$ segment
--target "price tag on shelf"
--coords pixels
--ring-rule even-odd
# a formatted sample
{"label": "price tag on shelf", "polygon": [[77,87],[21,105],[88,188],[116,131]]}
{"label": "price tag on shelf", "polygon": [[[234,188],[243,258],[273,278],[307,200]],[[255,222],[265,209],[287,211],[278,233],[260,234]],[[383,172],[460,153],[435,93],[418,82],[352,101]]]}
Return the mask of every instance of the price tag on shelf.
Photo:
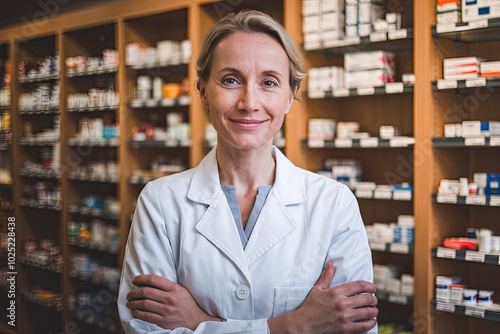
{"label": "price tag on shelf", "polygon": [[362,88],[357,88],[356,91],[357,95],[363,96],[366,95],[374,95],[375,93],[375,87],[364,87]]}
{"label": "price tag on shelf", "polygon": [[390,190],[375,190],[374,193],[374,198],[377,199],[381,199],[388,200],[392,199],[392,190],[388,189]]}
{"label": "price tag on shelf", "polygon": [[490,206],[500,206],[500,196],[490,196]]}
{"label": "price tag on shelf", "polygon": [[411,144],[413,144],[415,143],[415,139],[410,137],[395,137],[390,139],[389,144],[390,147],[407,147]]}
{"label": "price tag on shelf", "polygon": [[178,142],[175,140],[168,140],[164,141],[164,146],[167,147],[174,147],[178,146]]}
{"label": "price tag on shelf", "polygon": [[388,32],[388,38],[391,40],[399,39],[403,39],[407,38],[408,34],[407,35],[407,30],[408,29],[404,28],[402,29],[391,31]]}
{"label": "price tag on shelf", "polygon": [[385,88],[385,92],[388,94],[403,93],[404,91],[404,84],[401,82],[395,82],[393,83],[386,83]]}
{"label": "price tag on shelf", "polygon": [[469,196],[466,196],[466,201],[465,201],[467,205],[486,205],[486,196],[484,195],[473,195]]}
{"label": "price tag on shelf", "polygon": [[439,258],[455,259],[456,257],[456,251],[457,250],[444,247],[438,247],[436,255]]}
{"label": "price tag on shelf", "polygon": [[159,101],[155,100],[148,100],[145,105],[147,106],[145,107],[156,107],[158,105]]}
{"label": "price tag on shelf", "polygon": [[311,140],[308,140],[307,145],[308,143],[308,147],[313,148],[324,148],[325,146],[325,141],[320,139],[315,139]]}
{"label": "price tag on shelf", "polygon": [[470,21],[468,25],[469,29],[473,29],[486,28],[488,27],[488,21],[487,19],[484,19],[480,20]]}
{"label": "price tag on shelf", "polygon": [[447,23],[445,24],[440,24],[436,25],[436,32],[438,33],[442,33],[456,31],[456,24],[454,23]]}
{"label": "price tag on shelf", "polygon": [[458,81],[456,80],[450,80],[438,79],[437,82],[437,86],[438,90],[447,89],[453,89],[458,87]]}
{"label": "price tag on shelf", "polygon": [[332,95],[335,97],[348,97],[350,94],[350,90],[347,88],[338,88],[332,91]]}
{"label": "price tag on shelf", "polygon": [[472,307],[466,307],[465,310],[465,315],[474,317],[479,318],[484,318],[485,316],[485,309],[478,308]]}
{"label": "price tag on shelf", "polygon": [[334,146],[338,148],[350,148],[353,146],[353,142],[352,139],[346,138],[338,138],[340,139],[336,139],[334,143]]}
{"label": "price tag on shelf", "polygon": [[455,306],[453,303],[437,302],[436,305],[436,310],[441,311],[453,313],[455,313]]}
{"label": "price tag on shelf", "polygon": [[340,46],[354,45],[362,43],[361,42],[361,40],[359,36],[354,36],[356,37],[347,37],[342,40],[339,41],[341,41]]}
{"label": "price tag on shelf", "polygon": [[370,43],[371,42],[378,42],[385,41],[387,40],[387,36],[386,32],[372,32],[369,36]]}
{"label": "price tag on shelf", "polygon": [[478,252],[474,251],[466,251],[465,260],[467,261],[483,263],[485,262],[485,254],[483,253]]}
{"label": "price tag on shelf", "polygon": [[373,197],[373,193],[372,190],[356,190],[355,193],[356,197],[361,198],[367,199],[371,199]]}
{"label": "price tag on shelf", "polygon": [[407,244],[400,244],[394,243],[390,245],[390,251],[394,253],[408,254],[409,252],[409,245]]}
{"label": "price tag on shelf", "polygon": [[453,194],[448,194],[438,193],[436,199],[437,203],[443,203],[452,204],[456,204],[457,202],[457,195]]}
{"label": "price tag on shelf", "polygon": [[376,137],[370,137],[368,138],[361,138],[360,141],[360,147],[367,148],[374,148],[379,146],[379,139]]}
{"label": "price tag on shelf", "polygon": [[466,145],[464,146],[485,146],[486,140],[485,142],[485,137],[474,137],[472,138],[465,138],[464,144]]}
{"label": "price tag on shelf", "polygon": [[465,84],[466,87],[481,87],[486,86],[486,78],[482,78],[466,79]]}
{"label": "price tag on shelf", "polygon": [[389,302],[406,305],[408,303],[408,299],[407,296],[400,295],[396,295],[390,294],[389,297]]}
{"label": "price tag on shelf", "polygon": [[490,137],[490,146],[500,146],[500,137]]}
{"label": "price tag on shelf", "polygon": [[163,98],[161,101],[161,105],[164,106],[174,106],[175,104],[175,99],[171,98]]}
{"label": "price tag on shelf", "polygon": [[410,201],[411,201],[412,197],[412,191],[410,190],[394,190],[393,193],[393,200]]}
{"label": "price tag on shelf", "polygon": [[386,251],[386,243],[382,242],[374,241],[370,241],[372,242],[369,242],[370,249],[374,250],[375,251]]}
{"label": "price tag on shelf", "polygon": [[324,91],[308,91],[308,98],[311,99],[324,99],[326,96],[326,92]]}

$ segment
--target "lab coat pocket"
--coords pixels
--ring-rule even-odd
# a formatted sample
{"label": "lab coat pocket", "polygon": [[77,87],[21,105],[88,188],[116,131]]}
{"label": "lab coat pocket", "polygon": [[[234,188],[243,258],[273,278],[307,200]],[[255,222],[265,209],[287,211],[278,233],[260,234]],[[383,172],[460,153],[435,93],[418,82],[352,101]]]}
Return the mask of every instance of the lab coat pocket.
{"label": "lab coat pocket", "polygon": [[273,310],[273,317],[275,317],[298,309],[303,302],[306,298],[313,286],[309,286],[307,287],[291,287],[275,288],[275,292]]}

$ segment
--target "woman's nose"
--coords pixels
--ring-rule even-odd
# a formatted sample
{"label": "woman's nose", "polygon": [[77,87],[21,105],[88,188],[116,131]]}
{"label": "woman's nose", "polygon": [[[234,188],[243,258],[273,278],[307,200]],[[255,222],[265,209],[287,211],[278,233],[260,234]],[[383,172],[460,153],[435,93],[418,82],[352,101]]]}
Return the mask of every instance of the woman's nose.
{"label": "woman's nose", "polygon": [[252,85],[245,85],[241,92],[238,102],[237,107],[238,109],[243,111],[250,112],[258,111],[260,107],[259,94],[257,88]]}

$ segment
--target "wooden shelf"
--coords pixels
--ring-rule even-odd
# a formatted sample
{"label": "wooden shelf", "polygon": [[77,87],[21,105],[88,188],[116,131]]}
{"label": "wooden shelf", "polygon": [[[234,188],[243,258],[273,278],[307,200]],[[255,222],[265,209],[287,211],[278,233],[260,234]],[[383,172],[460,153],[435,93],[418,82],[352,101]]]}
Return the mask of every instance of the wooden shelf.
{"label": "wooden shelf", "polygon": [[81,114],[98,113],[115,112],[119,111],[117,106],[115,107],[108,107],[84,108],[70,109],[69,108],[67,112],[70,114]]}
{"label": "wooden shelf", "polygon": [[55,115],[60,114],[59,109],[47,109],[45,110],[39,110],[23,111],[19,111],[19,115],[22,116],[38,116],[51,115]]}
{"label": "wooden shelf", "polygon": [[461,80],[447,80],[443,79],[433,80],[432,85],[433,91],[446,92],[456,92],[458,91],[462,93],[475,93],[478,89],[483,88],[487,88],[498,89],[500,86],[500,77],[480,77],[478,78],[467,79]]}
{"label": "wooden shelf", "polygon": [[486,19],[468,22],[464,22],[448,24],[433,25],[432,30],[434,37],[452,40],[458,42],[477,42],[500,41],[500,18],[495,18],[493,19]]}
{"label": "wooden shelf", "polygon": [[462,249],[458,250],[444,247],[433,247],[431,250],[432,258],[439,258],[450,259],[460,261],[472,262],[477,263],[495,265],[500,266],[500,254],[492,254],[469,250]]}
{"label": "wooden shelf", "polygon": [[310,140],[304,139],[301,143],[311,148],[340,149],[344,148],[348,149],[357,148],[369,149],[388,148],[413,148],[415,139],[410,137],[398,137],[390,139],[383,139],[376,137],[369,137],[371,138],[357,139],[345,139],[323,140]]}
{"label": "wooden shelf", "polygon": [[376,291],[375,295],[379,300],[388,302],[400,305],[409,306],[413,306],[413,296],[409,296],[405,295],[391,293],[380,291]]}
{"label": "wooden shelf", "polygon": [[370,36],[362,37],[357,37],[347,38],[331,42],[329,46],[325,46],[318,48],[304,50],[310,52],[322,51],[329,54],[338,55],[344,54],[348,52],[356,52],[361,50],[366,51],[379,50],[381,49],[389,51],[408,51],[413,49],[413,28],[409,27],[410,28],[405,28],[395,31],[378,33],[374,31]]}
{"label": "wooden shelf", "polygon": [[372,251],[384,252],[398,254],[412,255],[414,253],[414,249],[413,245],[404,244],[380,242],[370,241],[369,243]]}
{"label": "wooden shelf", "polygon": [[106,75],[115,74],[118,72],[118,68],[109,68],[107,69],[101,69],[94,71],[87,71],[80,73],[70,74],[66,73],[66,77],[69,78],[83,78],[101,76]]}
{"label": "wooden shelf", "polygon": [[500,322],[500,309],[497,311],[489,310],[484,308],[471,306],[466,306],[452,303],[448,302],[443,302],[435,300],[432,300],[431,305],[438,311],[446,312],[478,318],[498,322]]}
{"label": "wooden shelf", "polygon": [[304,93],[304,96],[312,100],[317,99],[325,99],[350,98],[366,96],[370,96],[377,95],[375,96],[384,95],[391,96],[397,94],[409,94],[413,93],[414,84],[407,84],[395,82],[396,83],[388,83],[384,86],[370,87],[355,88],[347,89],[349,88],[339,89],[334,91],[318,92],[313,94],[309,93],[309,94]]}
{"label": "wooden shelf", "polygon": [[19,83],[23,85],[28,84],[50,83],[60,80],[58,76],[48,76],[46,77],[35,77],[31,78],[29,77],[23,78],[19,78]]}
{"label": "wooden shelf", "polygon": [[477,147],[500,148],[500,137],[484,137],[462,138],[433,137],[432,140],[433,147],[440,148],[472,148]]}
{"label": "wooden shelf", "polygon": [[172,148],[188,148],[192,146],[192,142],[190,141],[173,141],[155,140],[151,140],[139,141],[129,140],[128,142],[131,146],[133,148],[163,148],[167,147]]}
{"label": "wooden shelf", "polygon": [[487,206],[500,207],[500,196],[486,196],[482,195],[460,196],[452,194],[442,194],[436,193],[432,195],[432,199],[433,203],[448,204],[460,205],[483,206]]}

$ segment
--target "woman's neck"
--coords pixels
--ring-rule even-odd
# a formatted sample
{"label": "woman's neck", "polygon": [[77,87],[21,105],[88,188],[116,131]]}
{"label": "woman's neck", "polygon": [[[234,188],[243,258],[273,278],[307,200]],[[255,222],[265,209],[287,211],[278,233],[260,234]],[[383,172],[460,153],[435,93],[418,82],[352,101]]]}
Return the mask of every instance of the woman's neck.
{"label": "woman's neck", "polygon": [[274,181],[276,164],[272,154],[272,145],[265,145],[264,147],[256,149],[248,150],[222,148],[218,146],[217,151],[217,158],[219,170],[219,174],[221,185],[235,185],[238,193],[246,193],[250,191],[256,191],[257,187],[265,185],[272,185]]}

